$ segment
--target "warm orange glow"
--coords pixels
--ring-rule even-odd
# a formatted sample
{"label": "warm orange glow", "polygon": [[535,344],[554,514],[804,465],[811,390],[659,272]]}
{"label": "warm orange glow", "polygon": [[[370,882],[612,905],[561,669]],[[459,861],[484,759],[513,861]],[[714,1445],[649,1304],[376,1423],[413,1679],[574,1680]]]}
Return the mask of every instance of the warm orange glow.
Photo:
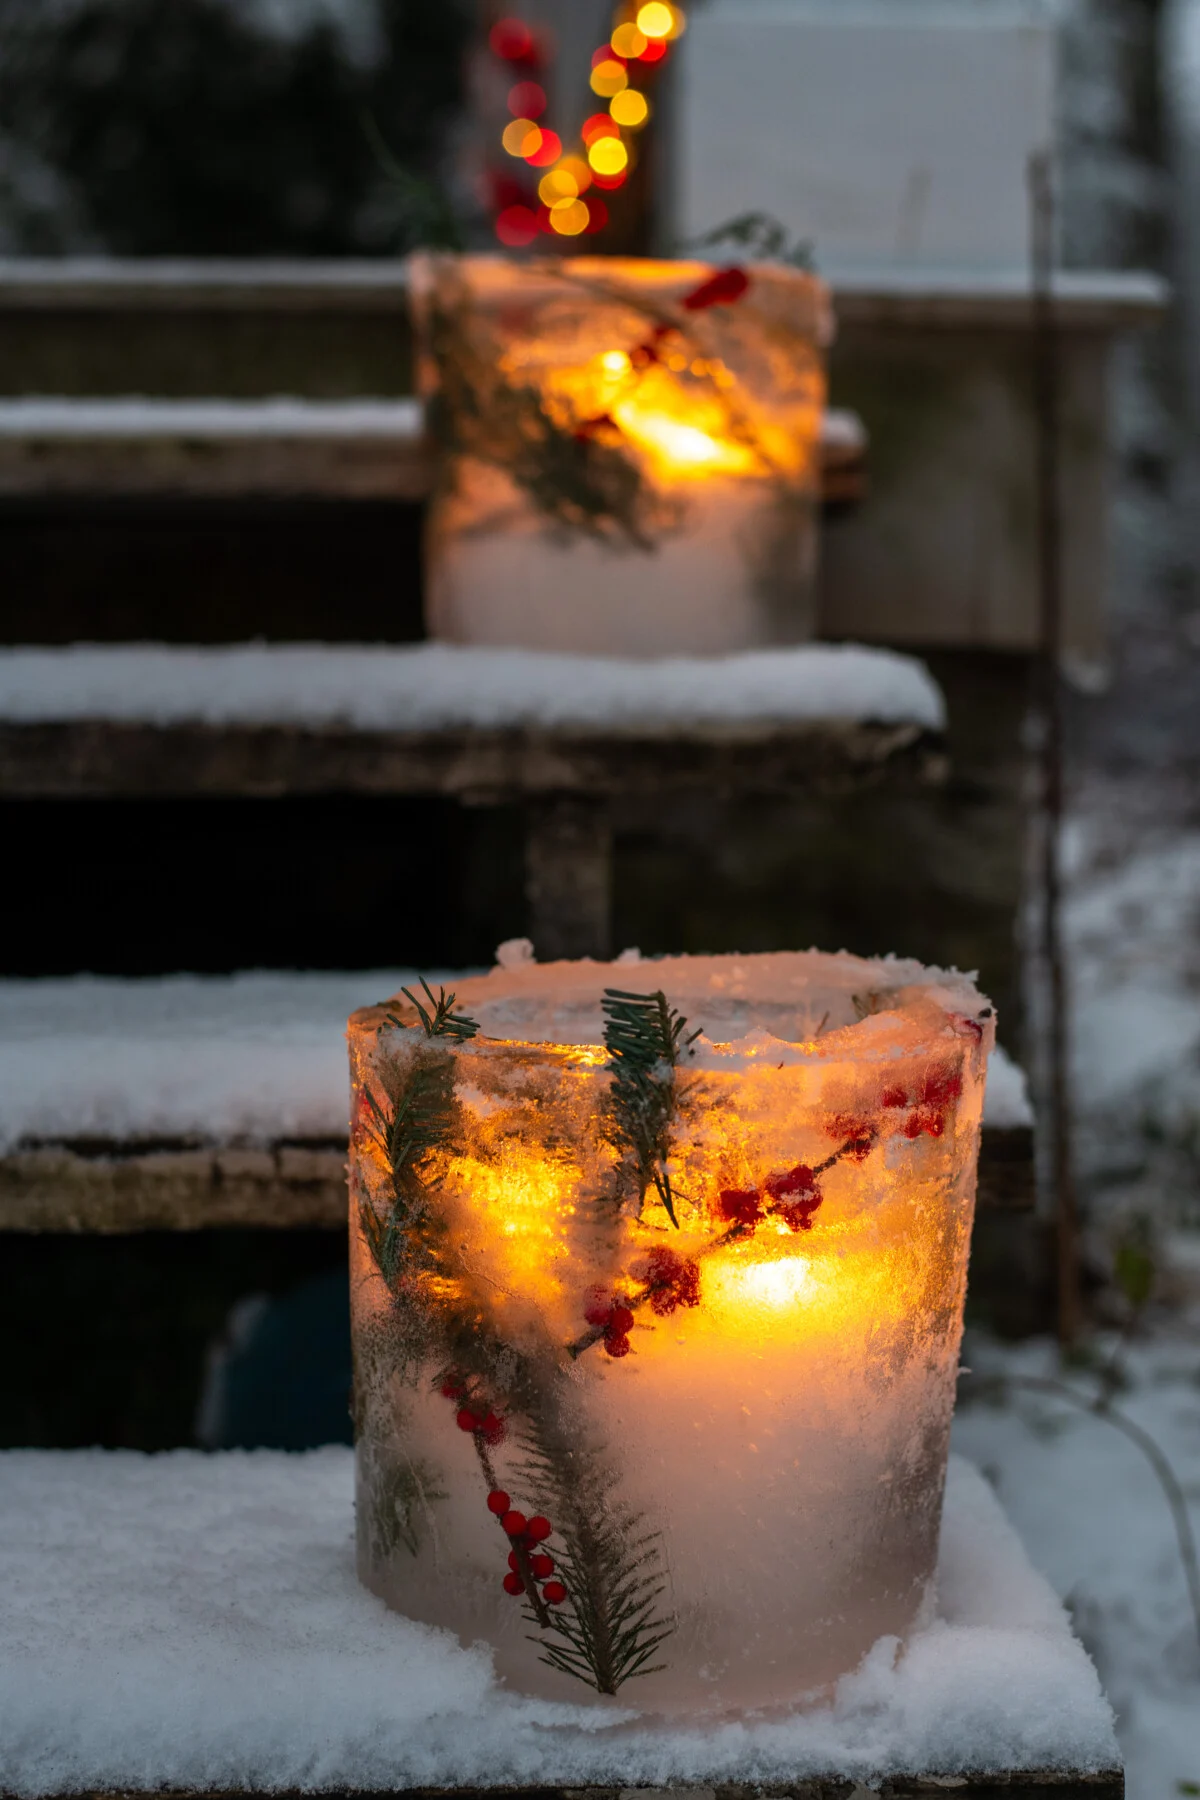
{"label": "warm orange glow", "polygon": [[696,423],[689,417],[684,397],[670,410],[644,402],[640,393],[615,404],[611,414],[628,438],[647,453],[665,477],[713,474],[748,475],[762,472],[761,462],[751,446],[720,434],[719,420],[710,416],[715,409],[704,409],[700,415],[705,423]]}
{"label": "warm orange glow", "polygon": [[616,175],[625,169],[629,160],[627,148],[618,138],[598,137],[588,146],[588,160],[595,173],[602,176]]}
{"label": "warm orange glow", "polygon": [[558,165],[558,170],[570,177],[575,183],[575,192],[581,195],[586,192],[593,179],[592,170],[584,157],[568,154]]}
{"label": "warm orange glow", "polygon": [[550,227],[556,234],[566,236],[576,236],[586,230],[590,220],[589,210],[585,202],[577,198],[560,200],[550,207]]}
{"label": "warm orange glow", "polygon": [[648,40],[644,32],[640,30],[636,24],[629,22],[620,25],[613,31],[610,42],[613,50],[618,56],[627,59],[640,57],[647,46]]}
{"label": "warm orange glow", "polygon": [[810,1260],[804,1257],[787,1256],[772,1260],[747,1262],[743,1260],[710,1258],[705,1271],[705,1288],[708,1296],[715,1304],[746,1308],[753,1314],[763,1308],[782,1309],[813,1298],[816,1285]]}
{"label": "warm orange glow", "polygon": [[617,124],[624,127],[636,129],[645,123],[649,115],[649,105],[644,95],[633,89],[627,88],[614,96],[610,104],[610,114]]}
{"label": "warm orange glow", "polygon": [[628,85],[628,75],[624,63],[614,58],[607,58],[595,66],[591,73],[590,84],[593,91],[604,98],[608,99],[620,92]]}
{"label": "warm orange glow", "polygon": [[526,158],[539,147],[543,136],[542,130],[533,119],[526,117],[517,117],[505,128],[501,140],[503,147],[509,155],[519,158]]}
{"label": "warm orange glow", "polygon": [[560,165],[543,176],[538,186],[538,195],[543,204],[552,208],[557,202],[576,200],[579,193],[579,186],[572,173]]}

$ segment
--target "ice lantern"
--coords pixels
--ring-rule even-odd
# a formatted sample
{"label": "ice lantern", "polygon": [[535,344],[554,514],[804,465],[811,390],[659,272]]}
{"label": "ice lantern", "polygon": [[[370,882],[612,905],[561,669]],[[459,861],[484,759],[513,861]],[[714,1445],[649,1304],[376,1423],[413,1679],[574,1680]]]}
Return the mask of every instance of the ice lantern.
{"label": "ice lantern", "polygon": [[464,982],[454,998],[421,993],[354,1014],[350,1028],[353,1095],[351,1210],[360,1577],[392,1607],[494,1647],[498,1669],[516,1689],[566,1699],[606,1696],[660,1713],[777,1707],[825,1687],[886,1634],[905,1635],[930,1600],[957,1367],[991,1010],[967,979],[909,963],[813,953],[528,965]]}
{"label": "ice lantern", "polygon": [[485,256],[428,255],[414,259],[412,282],[420,348],[420,376],[435,436],[443,447],[442,477],[427,518],[426,621],[431,635],[446,640],[575,652],[640,655],[721,653],[812,636],[819,493],[818,442],[825,392],[822,352],[831,330],[827,291],[814,277],[780,264],[718,269],[709,264],[608,258],[553,258],[521,263]]}

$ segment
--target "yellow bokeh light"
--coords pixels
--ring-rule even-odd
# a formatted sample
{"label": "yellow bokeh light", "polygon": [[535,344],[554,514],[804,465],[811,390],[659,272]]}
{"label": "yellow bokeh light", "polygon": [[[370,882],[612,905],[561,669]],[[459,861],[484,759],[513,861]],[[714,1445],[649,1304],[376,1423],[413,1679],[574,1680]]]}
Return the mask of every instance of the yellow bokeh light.
{"label": "yellow bokeh light", "polygon": [[607,137],[595,139],[588,149],[588,161],[595,172],[601,175],[615,175],[624,170],[629,162],[628,151],[619,138]]}
{"label": "yellow bokeh light", "polygon": [[571,177],[575,183],[575,194],[583,194],[592,183],[592,172],[585,158],[578,155],[567,155],[557,165],[558,171]]}
{"label": "yellow bokeh light", "polygon": [[682,23],[673,7],[662,0],[650,0],[639,8],[635,26],[649,39],[666,39],[678,34],[682,27]]}
{"label": "yellow bokeh light", "polygon": [[543,204],[552,208],[557,202],[575,200],[579,192],[579,185],[571,173],[560,166],[544,175],[538,185],[538,195]]}
{"label": "yellow bokeh light", "polygon": [[604,98],[611,98],[628,86],[628,75],[623,63],[613,58],[603,60],[594,67],[591,73],[590,84],[593,91]]}
{"label": "yellow bokeh light", "polygon": [[516,118],[505,127],[501,140],[504,148],[512,157],[524,157],[536,151],[542,136],[541,128],[533,120],[526,118]]}
{"label": "yellow bokeh light", "polygon": [[618,56],[628,59],[638,58],[646,48],[648,40],[645,34],[631,21],[618,26],[613,32],[610,40],[612,49]]}
{"label": "yellow bokeh light", "polygon": [[559,235],[572,236],[578,235],[586,230],[590,216],[587,204],[578,198],[561,200],[550,207],[550,224],[553,231]]}
{"label": "yellow bokeh light", "polygon": [[649,104],[644,95],[635,89],[626,88],[612,98],[609,108],[610,115],[617,124],[629,128],[637,128],[645,123],[649,115]]}

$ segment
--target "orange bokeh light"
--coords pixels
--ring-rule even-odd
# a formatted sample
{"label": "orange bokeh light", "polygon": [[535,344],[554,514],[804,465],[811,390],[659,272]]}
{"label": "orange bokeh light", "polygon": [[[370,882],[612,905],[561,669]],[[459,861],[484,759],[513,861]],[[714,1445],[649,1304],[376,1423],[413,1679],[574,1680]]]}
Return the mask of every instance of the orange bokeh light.
{"label": "orange bokeh light", "polygon": [[557,161],[562,153],[562,144],[558,134],[551,130],[541,130],[540,141],[534,149],[524,153],[525,160],[533,167],[548,167]]}
{"label": "orange bokeh light", "polygon": [[534,120],[527,118],[517,118],[508,125],[503,132],[501,141],[508,154],[514,157],[521,158],[529,156],[540,147],[544,134]]}
{"label": "orange bokeh light", "polygon": [[586,120],[581,131],[581,136],[585,146],[591,144],[596,137],[619,136],[619,128],[608,113],[595,113]]}

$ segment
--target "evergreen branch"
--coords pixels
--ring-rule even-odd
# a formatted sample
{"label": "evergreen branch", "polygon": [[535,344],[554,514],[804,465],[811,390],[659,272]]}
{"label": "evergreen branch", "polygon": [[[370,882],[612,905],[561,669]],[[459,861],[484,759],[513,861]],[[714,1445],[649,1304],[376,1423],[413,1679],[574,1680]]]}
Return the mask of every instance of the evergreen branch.
{"label": "evergreen branch", "polygon": [[650,1660],[675,1629],[674,1618],[658,1609],[667,1585],[660,1534],[641,1530],[641,1517],[616,1497],[614,1475],[597,1452],[571,1445],[548,1416],[546,1406],[528,1407],[529,1425],[523,1440],[525,1460],[519,1473],[556,1523],[555,1555],[568,1599],[551,1609],[552,1630],[560,1643],[536,1637],[543,1662],[594,1687],[600,1693],[615,1694],[625,1681],[658,1668]]}
{"label": "evergreen branch", "polygon": [[428,1045],[385,1070],[386,1097],[382,1100],[369,1084],[362,1089],[367,1115],[367,1133],[381,1153],[388,1170],[391,1203],[383,1217],[367,1199],[360,1202],[359,1217],[365,1241],[386,1284],[393,1293],[406,1266],[434,1261],[432,1238],[436,1227],[425,1189],[432,1157],[447,1147],[458,1125],[453,1056],[449,1050]]}
{"label": "evergreen branch", "polygon": [[648,1188],[653,1186],[673,1226],[679,1227],[669,1169],[675,1120],[681,1095],[677,1072],[681,1056],[688,1053],[700,1030],[685,1035],[686,1019],[671,1007],[662,989],[648,995],[606,988],[601,1002],[605,1017],[604,1038],[612,1080],[608,1139],[623,1157],[631,1160],[641,1208]]}
{"label": "evergreen branch", "polygon": [[[416,1009],[426,1037],[446,1037],[458,1042],[469,1040],[479,1032],[479,1023],[466,1015],[453,1012],[456,993],[447,994],[444,987],[440,987],[436,1000],[425,978],[421,975],[420,982],[432,1012],[405,987],[400,990]],[[392,1026],[403,1026],[404,1022],[395,1014],[388,1014],[385,1023]]]}

